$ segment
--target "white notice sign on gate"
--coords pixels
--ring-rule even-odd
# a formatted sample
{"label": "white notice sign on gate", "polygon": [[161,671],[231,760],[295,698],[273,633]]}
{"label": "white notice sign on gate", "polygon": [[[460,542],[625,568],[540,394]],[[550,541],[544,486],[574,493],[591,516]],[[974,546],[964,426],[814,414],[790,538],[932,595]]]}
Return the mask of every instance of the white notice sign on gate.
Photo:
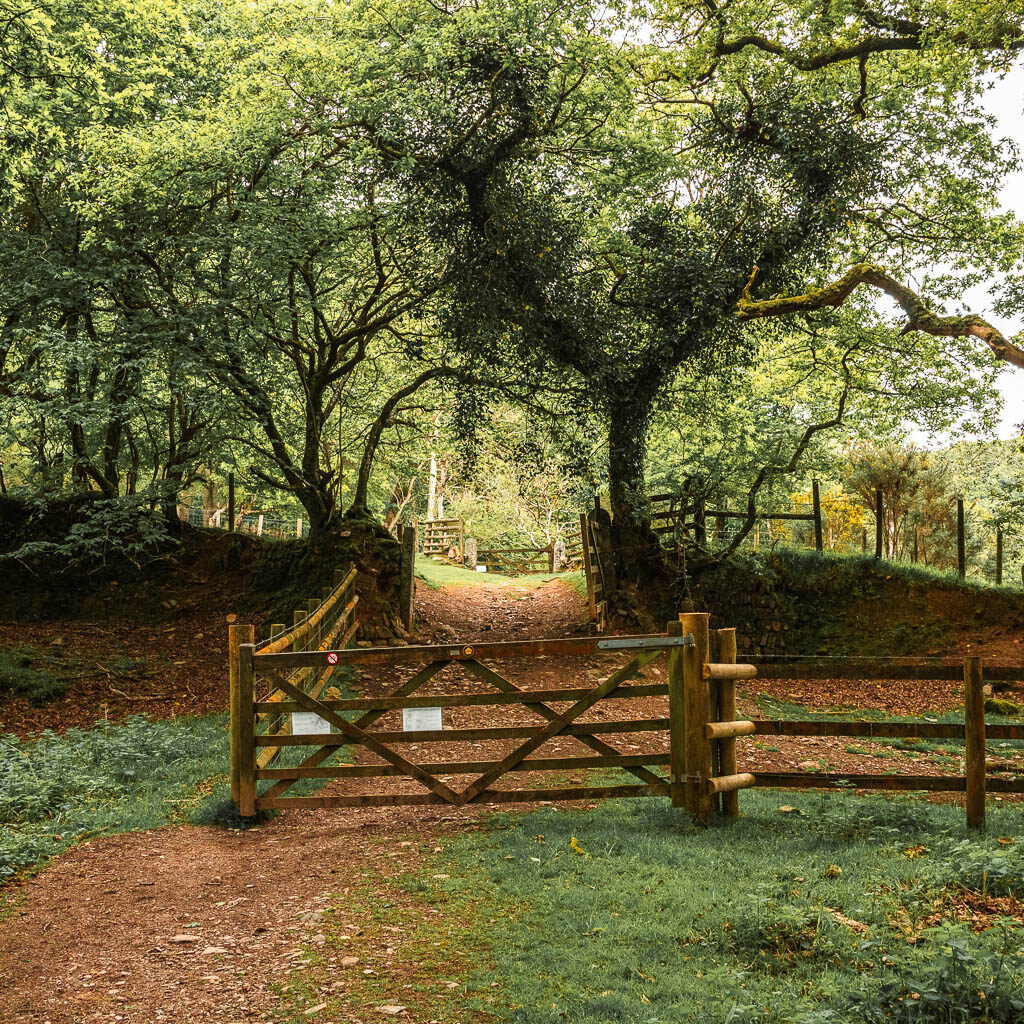
{"label": "white notice sign on gate", "polygon": [[437,731],[443,729],[441,707],[429,707],[425,708],[403,708],[403,730],[408,732],[413,731]]}
{"label": "white notice sign on gate", "polygon": [[305,735],[331,733],[330,723],[313,712],[293,712],[291,717],[292,735]]}

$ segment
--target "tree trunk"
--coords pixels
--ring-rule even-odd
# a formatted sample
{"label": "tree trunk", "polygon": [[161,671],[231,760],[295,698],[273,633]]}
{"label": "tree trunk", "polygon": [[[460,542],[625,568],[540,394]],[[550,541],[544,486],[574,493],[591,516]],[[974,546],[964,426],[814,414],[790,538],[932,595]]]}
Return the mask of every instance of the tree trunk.
{"label": "tree trunk", "polygon": [[652,569],[652,560],[657,553],[657,539],[643,525],[648,518],[646,497],[644,489],[644,468],[650,409],[650,403],[635,399],[612,409],[608,426],[610,503],[613,517],[612,536],[616,554],[617,577],[621,581],[638,581],[647,577]]}

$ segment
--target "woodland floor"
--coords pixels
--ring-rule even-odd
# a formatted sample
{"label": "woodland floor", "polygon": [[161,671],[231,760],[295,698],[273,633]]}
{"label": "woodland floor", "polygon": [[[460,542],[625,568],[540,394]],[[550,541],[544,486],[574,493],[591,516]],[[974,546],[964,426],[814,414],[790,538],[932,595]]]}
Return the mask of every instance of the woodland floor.
{"label": "woodland floor", "polygon": [[[402,1005],[404,991],[422,982],[422,967],[395,959],[391,932],[371,925],[364,902],[343,900],[361,877],[371,878],[372,897],[390,908],[409,898],[391,883],[397,875],[414,868],[423,851],[437,851],[454,832],[470,829],[487,807],[409,807],[288,811],[264,826],[244,833],[195,827],[171,827],[83,842],[35,877],[7,888],[7,913],[0,923],[0,1023],[67,1024],[114,1021],[228,1024],[237,1021],[281,1021],[281,989],[295,965],[308,962],[309,943],[316,947],[324,912],[350,934],[345,954],[309,967],[324,995],[345,992],[369,975],[388,977],[393,988],[385,1003]],[[0,626],[0,645],[17,642],[73,648],[85,663],[105,665],[101,672],[85,670],[66,698],[40,710],[18,701],[5,704],[3,730],[29,733],[44,727],[87,726],[102,703],[111,718],[140,713],[163,717],[224,709],[223,610],[211,601],[183,611],[172,627],[143,627],[127,637],[90,623],[65,623],[57,627]],[[580,633],[584,610],[578,593],[558,581],[530,587],[482,582],[478,585],[417,589],[421,641],[555,638]],[[756,714],[765,696],[822,710],[839,706],[869,707],[894,714],[949,711],[962,701],[956,683],[752,683],[741,694],[741,713]],[[877,772],[883,756],[886,770],[912,774],[959,773],[959,764],[877,744],[826,738],[773,738],[771,744],[740,745],[740,758],[768,770],[803,767],[809,762],[836,772]],[[533,690],[596,681],[609,672],[609,657],[515,661],[496,667],[519,685]],[[539,720],[523,706],[453,709],[445,715],[445,728],[501,724],[534,724]],[[601,702],[589,720],[667,716],[666,698]],[[358,688],[368,694],[388,692],[415,669],[392,667],[363,675]],[[423,692],[454,692],[483,686],[452,665]],[[610,737],[623,753],[663,749],[663,736],[639,732]],[[373,792],[397,780],[338,779],[326,792]],[[131,697],[106,652],[121,652],[120,671],[129,673],[134,659],[145,659]],[[591,752],[569,736],[548,743],[540,753],[555,756]],[[429,760],[466,759],[466,744],[430,744]],[[516,790],[553,782],[525,771],[501,780]],[[340,1021],[380,1021],[383,1011],[351,1009]],[[483,759],[508,748],[477,743],[469,757]],[[583,783],[583,773],[561,772],[556,784]],[[664,678],[663,661],[643,670],[649,681]],[[1006,645],[1014,640],[1000,637],[996,656],[1007,662]],[[409,743],[402,748],[415,760],[427,751]],[[451,984],[433,965],[436,983]]]}

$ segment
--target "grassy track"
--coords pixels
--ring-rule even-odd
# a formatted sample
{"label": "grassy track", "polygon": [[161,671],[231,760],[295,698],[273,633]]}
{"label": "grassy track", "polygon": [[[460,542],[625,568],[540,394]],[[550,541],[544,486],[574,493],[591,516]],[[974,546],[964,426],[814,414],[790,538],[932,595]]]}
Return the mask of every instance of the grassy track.
{"label": "grassy track", "polygon": [[436,590],[444,586],[478,586],[511,585],[528,589],[535,589],[553,580],[559,580],[586,596],[586,587],[582,571],[562,573],[540,573],[511,577],[493,572],[481,573],[417,554],[416,563],[416,576],[428,586]]}

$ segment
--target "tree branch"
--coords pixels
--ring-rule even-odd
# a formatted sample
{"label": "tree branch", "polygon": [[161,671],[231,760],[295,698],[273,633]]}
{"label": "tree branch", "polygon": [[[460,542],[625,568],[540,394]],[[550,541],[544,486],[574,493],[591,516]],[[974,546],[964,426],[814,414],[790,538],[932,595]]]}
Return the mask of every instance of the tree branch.
{"label": "tree branch", "polygon": [[865,284],[875,287],[889,295],[903,308],[909,318],[901,333],[906,334],[917,331],[941,337],[975,337],[983,341],[998,358],[1024,368],[1024,349],[1008,339],[995,327],[979,316],[972,314],[948,317],[940,316],[931,310],[917,293],[888,275],[881,267],[867,263],[855,265],[838,281],[801,295],[754,301],[750,294],[758,275],[759,268],[755,266],[736,306],[736,317],[741,320],[780,316],[841,306],[858,285]]}

